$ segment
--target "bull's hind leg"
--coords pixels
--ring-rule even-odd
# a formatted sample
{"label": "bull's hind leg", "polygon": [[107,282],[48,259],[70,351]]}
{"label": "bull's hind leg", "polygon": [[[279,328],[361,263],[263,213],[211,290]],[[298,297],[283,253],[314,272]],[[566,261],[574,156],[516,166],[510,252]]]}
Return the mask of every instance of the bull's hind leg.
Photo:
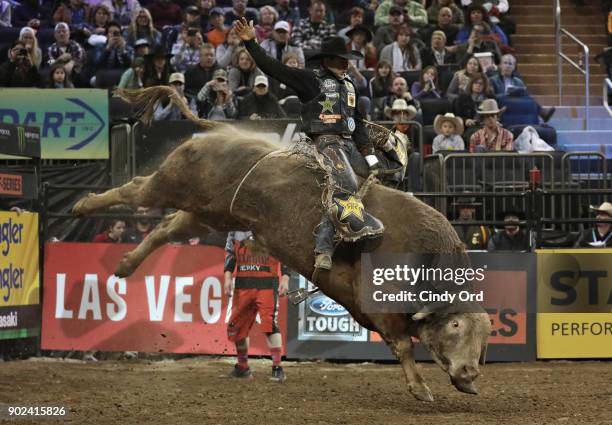
{"label": "bull's hind leg", "polygon": [[[99,210],[115,205],[122,204],[126,204],[131,206],[135,209],[139,206],[160,206],[152,204],[155,202],[159,203],[161,195],[164,191],[154,191],[152,187],[155,174],[145,177],[136,177],[126,184],[117,188],[114,188],[100,194],[91,193],[77,202],[72,209],[73,213],[80,216],[87,215]],[[158,197],[151,196],[157,192]]]}
{"label": "bull's hind leg", "polygon": [[150,254],[159,247],[169,242],[186,240],[195,236],[201,236],[211,231],[207,226],[200,224],[196,217],[191,213],[179,211],[165,217],[145,239],[133,250],[125,254],[122,260],[116,268],[115,275],[119,277],[126,277],[132,274],[136,269],[146,258]]}
{"label": "bull's hind leg", "polygon": [[416,399],[423,401],[433,401],[434,399],[431,392],[417,368],[414,357],[413,350],[414,347],[409,335],[407,337],[394,341],[388,341],[387,343],[395,353],[400,362],[407,381],[409,390]]}

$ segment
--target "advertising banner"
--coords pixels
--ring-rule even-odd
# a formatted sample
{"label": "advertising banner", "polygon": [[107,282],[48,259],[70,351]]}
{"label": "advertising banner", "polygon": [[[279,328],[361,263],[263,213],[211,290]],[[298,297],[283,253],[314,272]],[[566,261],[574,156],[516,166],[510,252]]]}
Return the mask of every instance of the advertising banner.
{"label": "advertising banner", "polygon": [[[58,350],[82,350],[228,354],[235,354],[234,344],[227,341],[227,323],[232,309],[222,292],[224,251],[218,247],[167,245],[155,251],[129,278],[118,278],[112,273],[125,253],[136,246],[129,244],[103,244],[53,243],[46,245],[43,312],[42,348]],[[251,333],[251,355],[269,355],[265,337],[256,322]],[[286,300],[281,298],[279,314],[279,325],[284,337],[286,326]]]}
{"label": "advertising banner", "polygon": [[17,124],[40,127],[41,141],[41,156],[45,159],[108,159],[109,155],[108,106],[108,95],[106,90],[85,89],[44,90],[40,89],[0,89],[0,123]]}
{"label": "advertising banner", "polygon": [[39,247],[38,214],[32,213],[25,213],[0,212],[0,339],[10,339],[38,335],[40,327],[39,288]]}
{"label": "advertising banner", "polygon": [[[527,361],[535,359],[535,299],[536,259],[534,254],[510,253],[499,254],[477,253],[470,253],[471,267],[487,269],[483,281],[474,283],[474,293],[482,293],[483,298],[480,304],[489,315],[492,329],[488,342],[487,361]],[[367,330],[360,326],[342,306],[319,292],[298,306],[289,308],[288,346],[287,355],[294,358],[314,358],[366,360],[388,360],[394,358],[378,333]],[[419,345],[417,338],[412,338],[416,344],[415,357],[419,360],[431,360],[428,353]],[[315,288],[303,276],[291,282],[293,288]]]}
{"label": "advertising banner", "polygon": [[612,358],[612,249],[573,249],[571,250],[541,250],[537,252],[538,274],[537,301],[538,305],[537,326],[537,358]]}
{"label": "advertising banner", "polygon": [[[14,155],[35,158],[41,157],[40,136],[40,131],[38,127],[19,125],[7,124],[0,121],[0,153],[10,155]],[[3,102],[0,99],[0,104]]]}

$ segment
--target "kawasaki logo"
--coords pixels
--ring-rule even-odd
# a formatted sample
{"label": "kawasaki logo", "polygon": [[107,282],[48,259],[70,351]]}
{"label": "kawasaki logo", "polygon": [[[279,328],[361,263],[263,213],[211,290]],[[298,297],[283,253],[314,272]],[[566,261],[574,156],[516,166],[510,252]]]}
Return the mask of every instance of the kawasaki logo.
{"label": "kawasaki logo", "polygon": [[[66,150],[80,150],[95,140],[106,127],[106,122],[96,110],[79,98],[64,98],[72,104],[73,108],[66,107],[62,102],[49,102],[49,110],[37,111],[28,110],[22,107],[18,109],[8,108],[0,108],[0,122],[37,126],[41,127],[41,138],[53,138],[74,141]],[[23,146],[25,150],[25,129],[18,127],[19,131],[18,135],[21,149],[23,138]]]}

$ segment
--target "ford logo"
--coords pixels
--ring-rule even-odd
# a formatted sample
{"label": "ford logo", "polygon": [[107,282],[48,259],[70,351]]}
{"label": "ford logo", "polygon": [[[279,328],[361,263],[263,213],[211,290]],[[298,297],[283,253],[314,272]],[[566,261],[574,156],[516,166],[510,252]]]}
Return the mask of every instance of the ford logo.
{"label": "ford logo", "polygon": [[327,316],[342,316],[348,314],[347,310],[341,305],[337,303],[333,300],[326,296],[318,296],[320,297],[315,297],[310,300],[309,305],[310,309],[316,313]]}

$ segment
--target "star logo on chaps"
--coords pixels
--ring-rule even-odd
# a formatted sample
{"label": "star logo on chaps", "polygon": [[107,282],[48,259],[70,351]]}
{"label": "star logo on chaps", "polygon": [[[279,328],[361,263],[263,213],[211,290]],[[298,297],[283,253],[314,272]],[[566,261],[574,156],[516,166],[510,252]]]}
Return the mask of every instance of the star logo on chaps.
{"label": "star logo on chaps", "polygon": [[330,113],[333,113],[333,106],[334,106],[336,102],[333,100],[329,98],[328,98],[323,101],[318,102],[322,107],[322,113],[324,114],[326,111]]}
{"label": "star logo on chaps", "polygon": [[347,200],[338,199],[337,201],[343,208],[341,216],[339,220],[341,221],[347,217],[352,215],[359,219],[360,221],[364,221],[363,214],[364,208],[362,202],[355,197],[356,196],[350,195]]}

